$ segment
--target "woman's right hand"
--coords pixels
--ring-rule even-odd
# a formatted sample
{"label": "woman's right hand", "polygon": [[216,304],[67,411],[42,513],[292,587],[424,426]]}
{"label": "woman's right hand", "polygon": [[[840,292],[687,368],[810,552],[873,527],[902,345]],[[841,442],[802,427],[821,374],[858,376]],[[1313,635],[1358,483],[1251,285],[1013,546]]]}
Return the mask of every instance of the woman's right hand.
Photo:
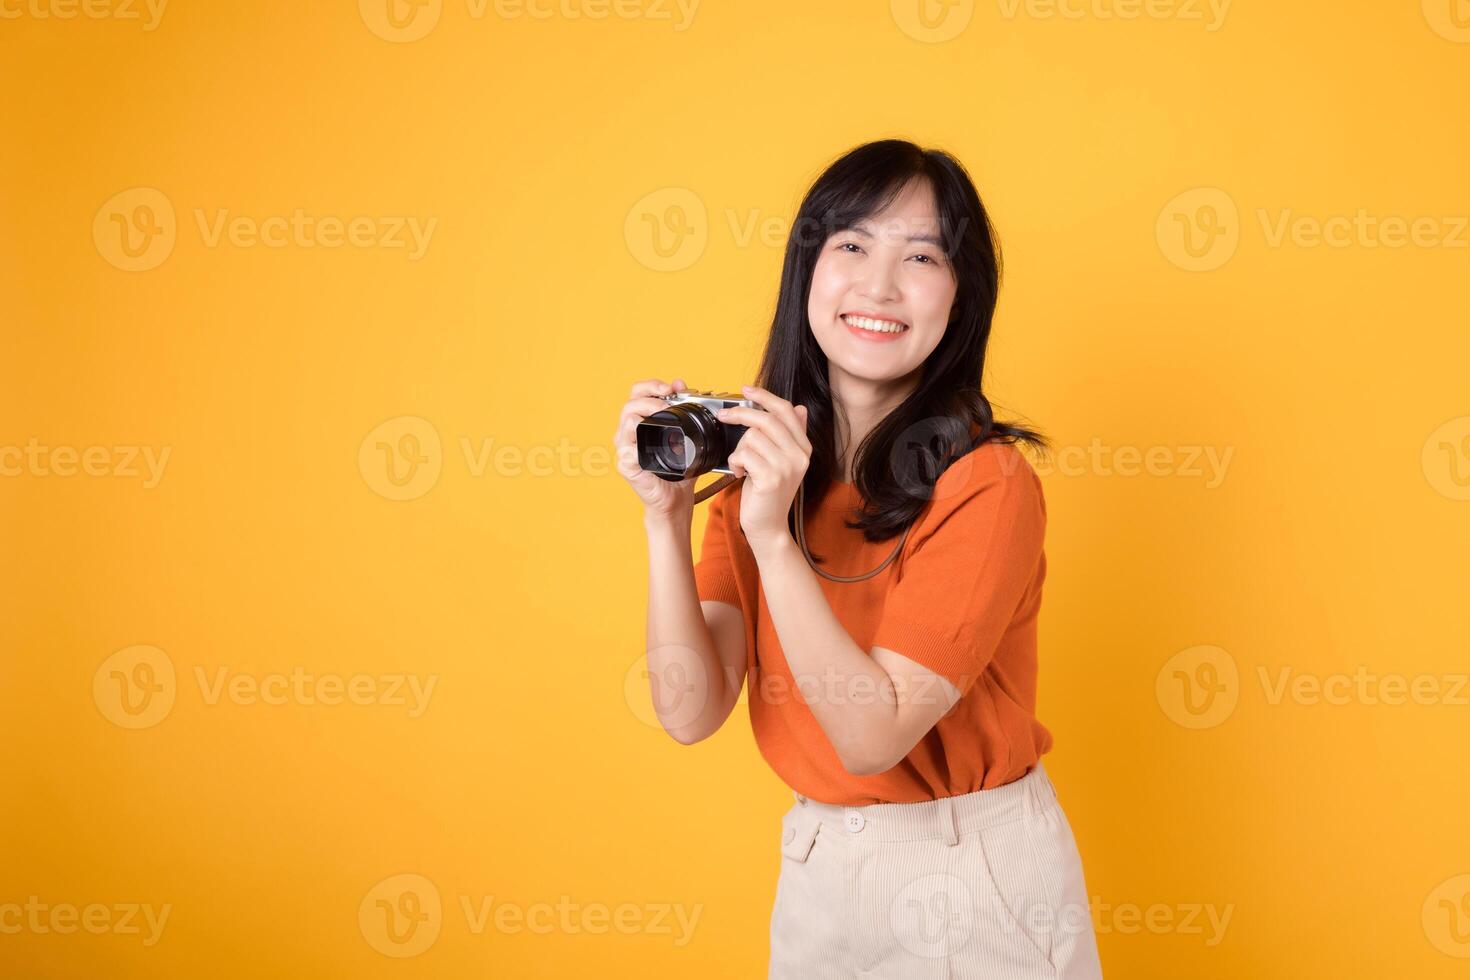
{"label": "woman's right hand", "polygon": [[683,391],[686,387],[681,378],[669,383],[654,379],[633,384],[630,397],[623,407],[614,441],[618,472],[629,482],[644,504],[646,513],[670,516],[680,512],[692,512],[695,478],[675,482],[667,480],[639,466],[636,441],[636,426],[648,416],[669,406],[661,397]]}

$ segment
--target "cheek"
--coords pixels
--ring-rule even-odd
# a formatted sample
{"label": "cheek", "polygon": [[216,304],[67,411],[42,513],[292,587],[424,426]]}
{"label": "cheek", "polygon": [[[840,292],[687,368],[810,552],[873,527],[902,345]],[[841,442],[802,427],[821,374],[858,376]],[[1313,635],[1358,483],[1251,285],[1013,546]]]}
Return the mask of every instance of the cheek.
{"label": "cheek", "polygon": [[808,314],[813,323],[829,319],[835,315],[837,306],[846,289],[845,279],[837,268],[824,258],[818,260],[814,269],[809,293]]}
{"label": "cheek", "polygon": [[913,296],[915,311],[929,327],[942,331],[946,325],[957,293],[957,288],[952,278],[943,277],[942,281],[927,283],[921,288],[916,290]]}

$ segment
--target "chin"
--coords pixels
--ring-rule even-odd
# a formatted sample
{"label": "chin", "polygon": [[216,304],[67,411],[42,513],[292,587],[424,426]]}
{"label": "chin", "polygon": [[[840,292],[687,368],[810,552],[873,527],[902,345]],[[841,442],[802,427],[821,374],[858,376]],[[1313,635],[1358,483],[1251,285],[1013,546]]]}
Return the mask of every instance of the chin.
{"label": "chin", "polygon": [[900,380],[912,374],[917,366],[894,364],[877,365],[870,362],[857,363],[839,358],[831,358],[831,363],[848,376],[864,381],[875,383],[888,383]]}

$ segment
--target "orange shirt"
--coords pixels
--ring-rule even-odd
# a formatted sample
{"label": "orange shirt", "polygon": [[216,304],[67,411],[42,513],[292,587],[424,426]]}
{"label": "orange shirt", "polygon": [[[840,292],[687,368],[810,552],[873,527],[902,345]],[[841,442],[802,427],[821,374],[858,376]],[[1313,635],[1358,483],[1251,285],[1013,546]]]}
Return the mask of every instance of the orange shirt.
{"label": "orange shirt", "polygon": [[[861,649],[888,648],[951,680],[963,696],[895,768],[868,777],[848,773],[796,686],[768,611],[756,561],[739,526],[740,482],[713,497],[695,576],[699,599],[723,601],[741,608],[745,616],[750,717],[759,750],[777,775],[792,789],[814,800],[848,806],[928,800],[1001,785],[1023,776],[1052,745],[1051,735],[1035,716],[1037,680],[1037,621],[1045,572],[1045,505],[1040,480],[1020,449],[991,441],[957,459],[940,477],[933,496],[914,524],[900,556],[880,573],[862,582],[838,583],[816,576],[834,613]],[[848,576],[870,572],[891,552],[899,537],[873,544],[841,521],[861,501],[854,485],[834,480],[804,523],[809,549],[832,574]],[[803,678],[803,690],[824,691],[821,677]]]}

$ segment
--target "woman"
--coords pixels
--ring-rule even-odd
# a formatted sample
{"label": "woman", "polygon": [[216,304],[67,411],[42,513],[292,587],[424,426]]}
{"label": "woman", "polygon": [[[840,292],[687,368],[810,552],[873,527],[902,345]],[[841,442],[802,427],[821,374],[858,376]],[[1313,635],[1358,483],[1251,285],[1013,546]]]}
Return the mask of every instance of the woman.
{"label": "woman", "polygon": [[1015,443],[1046,444],[1036,432],[996,421],[980,386],[999,281],[999,255],[988,216],[963,166],[944,153],[889,139],[860,146],[838,160],[810,187],[790,234],[773,324],[756,385],[743,391],[760,408],[734,407],[719,413],[720,421],[749,427],[728,461],[736,483],[713,498],[699,563],[692,560],[693,479],[673,483],[637,467],[634,429],[684,382],[641,381],[624,407],[616,440],[620,470],[643,499],[650,552],[648,667],[660,723],[682,744],[706,739],[726,720],[749,676],[751,720],[760,752],[796,797],[782,821],[781,865],[770,929],[772,978],[874,977],[1093,978],[1101,976],[1080,857],[1040,759],[1053,740],[1036,717],[1036,622],[1045,572],[1045,507],[1040,481]]}

